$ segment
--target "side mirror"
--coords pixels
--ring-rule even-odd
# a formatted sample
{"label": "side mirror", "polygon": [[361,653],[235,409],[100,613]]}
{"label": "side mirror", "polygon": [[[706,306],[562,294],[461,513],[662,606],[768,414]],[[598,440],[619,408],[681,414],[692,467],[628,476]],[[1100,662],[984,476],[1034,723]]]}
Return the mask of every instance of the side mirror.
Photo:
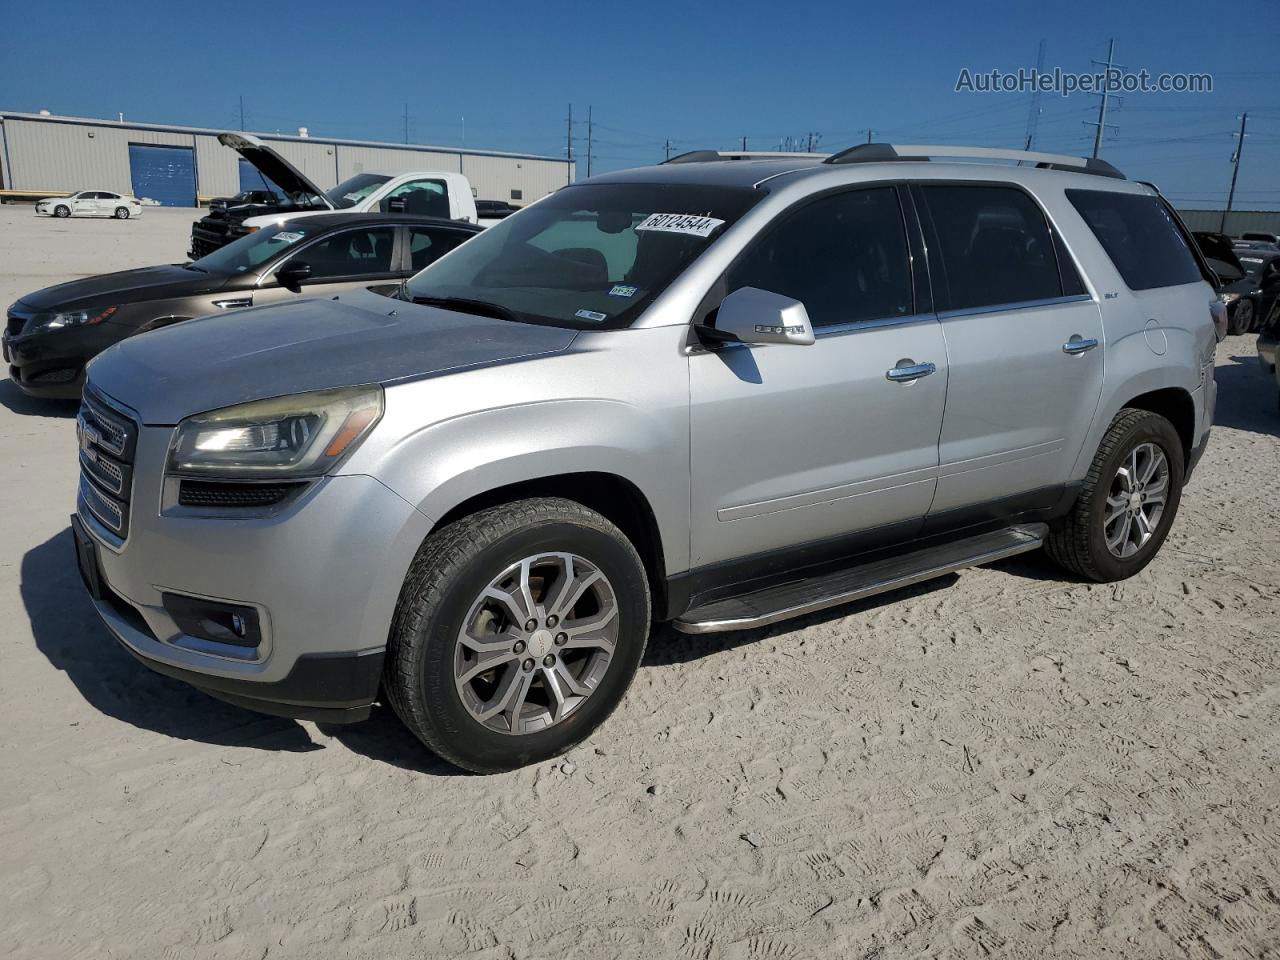
{"label": "side mirror", "polygon": [[[743,287],[730,294],[721,301],[712,335],[715,340],[756,344],[812,345],[816,340],[805,306],[800,301],[753,287]],[[703,328],[704,333],[709,332],[708,328]]]}
{"label": "side mirror", "polygon": [[295,293],[300,292],[301,284],[312,276],[312,268],[310,264],[304,261],[293,260],[288,263],[276,273],[276,278],[280,285]]}

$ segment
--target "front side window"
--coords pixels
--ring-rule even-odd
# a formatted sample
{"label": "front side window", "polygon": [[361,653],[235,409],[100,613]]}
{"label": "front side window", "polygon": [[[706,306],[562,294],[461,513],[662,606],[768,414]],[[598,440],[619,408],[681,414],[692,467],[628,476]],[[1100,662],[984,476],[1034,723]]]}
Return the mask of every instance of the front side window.
{"label": "front side window", "polygon": [[1158,197],[1140,194],[1126,194],[1107,191],[1068,189],[1065,194],[1099,241],[1127,286],[1134,291],[1192,283],[1203,279],[1198,265],[1181,231]]}
{"label": "front side window", "polygon": [[321,239],[299,251],[295,257],[311,265],[311,279],[320,279],[391,274],[395,227],[388,226],[343,231]]}
{"label": "front side window", "polygon": [[517,321],[584,329],[616,329],[629,326],[645,307],[764,195],[752,189],[686,184],[605,183],[568,186],[472,238],[454,254],[427,267],[408,282],[405,296],[429,301],[466,300],[492,307],[491,312]]}
{"label": "front side window", "polygon": [[336,209],[345,209],[354,206],[391,179],[391,176],[365,173],[360,173],[344,181],[326,192],[326,196]]}
{"label": "front side window", "polygon": [[750,246],[728,271],[726,294],[742,287],[751,286],[802,301],[814,327],[911,315],[914,309],[912,283],[906,235],[896,190],[890,187],[857,190],[821,198],[785,215]]}
{"label": "front side window", "polygon": [[1039,206],[1023,191],[1010,187],[978,185],[921,185],[921,189],[937,236],[938,256],[949,295],[944,309],[963,310],[1005,305],[1061,297],[1063,288],[1049,226]]}
{"label": "front side window", "polygon": [[[449,218],[450,210],[446,185],[443,181],[437,180],[418,179],[409,181],[397,187],[379,201],[379,210],[385,213],[394,209],[400,212],[445,218]],[[397,201],[393,207],[392,201]]]}

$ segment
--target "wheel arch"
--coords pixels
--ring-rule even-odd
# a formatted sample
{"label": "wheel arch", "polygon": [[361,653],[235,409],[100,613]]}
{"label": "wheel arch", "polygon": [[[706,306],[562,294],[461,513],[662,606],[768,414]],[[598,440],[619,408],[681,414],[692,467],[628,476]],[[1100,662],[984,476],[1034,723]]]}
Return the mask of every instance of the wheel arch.
{"label": "wheel arch", "polygon": [[559,497],[573,501],[597,512],[616,525],[635,547],[645,565],[656,612],[665,609],[666,566],[662,538],[653,508],[648,499],[636,484],[621,475],[595,470],[534,477],[500,485],[472,495],[452,506],[433,525],[432,532],[481,510],[533,497]]}
{"label": "wheel arch", "polygon": [[1133,408],[1145,410],[1163,417],[1171,423],[1177,432],[1183,445],[1184,467],[1188,465],[1195,445],[1195,432],[1197,420],[1197,414],[1194,400],[1190,392],[1180,387],[1165,387],[1140,394],[1123,403],[1122,408]]}

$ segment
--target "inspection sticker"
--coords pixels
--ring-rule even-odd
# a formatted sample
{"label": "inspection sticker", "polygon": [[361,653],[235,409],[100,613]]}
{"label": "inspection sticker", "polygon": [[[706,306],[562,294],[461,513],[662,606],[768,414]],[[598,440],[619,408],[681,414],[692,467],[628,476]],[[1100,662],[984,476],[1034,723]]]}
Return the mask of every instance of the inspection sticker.
{"label": "inspection sticker", "polygon": [[638,288],[634,286],[618,284],[613,286],[609,292],[610,296],[624,297],[629,298],[635,295]]}
{"label": "inspection sticker", "polygon": [[285,243],[294,243],[302,239],[304,235],[302,232],[277,232],[271,239],[274,241],[279,241]]}
{"label": "inspection sticker", "polygon": [[585,309],[576,310],[575,317],[595,322],[602,322],[608,319],[607,314],[602,313]]}
{"label": "inspection sticker", "polygon": [[680,214],[654,213],[648,217],[634,228],[636,232],[647,231],[667,232],[690,235],[705,238],[717,228],[724,224],[723,220],[710,217]]}

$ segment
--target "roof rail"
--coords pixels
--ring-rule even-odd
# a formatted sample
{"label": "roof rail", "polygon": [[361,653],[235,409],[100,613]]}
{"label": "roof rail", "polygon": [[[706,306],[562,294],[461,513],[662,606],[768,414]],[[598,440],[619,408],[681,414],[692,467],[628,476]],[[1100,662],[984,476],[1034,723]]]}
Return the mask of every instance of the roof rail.
{"label": "roof rail", "polygon": [[896,145],[881,143],[870,143],[857,145],[829,157],[824,162],[830,164],[843,164],[869,162],[889,162],[907,160],[920,161],[935,158],[947,158],[1014,161],[1020,164],[1034,163],[1037,168],[1072,171],[1126,180],[1123,173],[1102,159],[997,148],[935,145]]}
{"label": "roof rail", "polygon": [[831,155],[824,153],[815,153],[780,151],[718,151],[709,149],[690,151],[667,159],[662,163],[667,164],[737,160],[782,159],[826,159]]}

